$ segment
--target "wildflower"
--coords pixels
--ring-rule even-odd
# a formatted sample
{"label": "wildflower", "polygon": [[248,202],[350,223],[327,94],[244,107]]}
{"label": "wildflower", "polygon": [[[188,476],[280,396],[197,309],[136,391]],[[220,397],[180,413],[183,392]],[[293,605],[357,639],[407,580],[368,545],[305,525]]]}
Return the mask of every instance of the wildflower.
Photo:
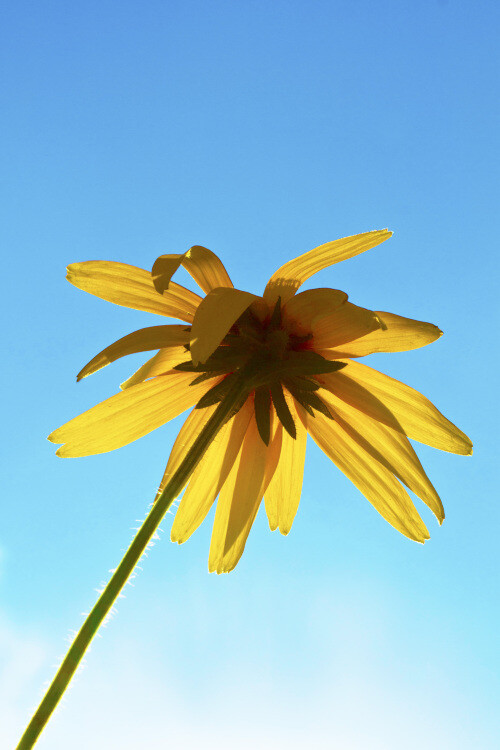
{"label": "wildflower", "polygon": [[[164,255],[157,259],[151,272],[121,263],[92,261],[69,265],[67,279],[78,288],[117,304],[181,320],[188,324],[160,325],[133,332],[101,351],[78,373],[78,381],[131,352],[158,352],[121,385],[122,391],[54,431],[48,439],[63,444],[56,453],[61,456],[83,456],[109,451],[132,442],[192,407],[174,445],[156,498],[159,497],[224,399],[236,394],[222,423],[192,472],[172,525],[171,540],[182,543],[198,528],[218,496],[209,557],[209,571],[228,572],[237,565],[263,497],[271,530],[289,533],[300,501],[307,433],[392,526],[409,538],[422,543],[430,536],[403,484],[428,505],[441,524],[444,518],[443,505],[407,438],[450,452],[471,454],[471,441],[419,392],[361,363],[357,359],[376,352],[405,351],[427,345],[443,334],[432,324],[353,305],[343,291],[321,288],[298,292],[300,286],[316,272],[380,244],[392,235],[383,229],[329,242],[286,263],[273,274],[261,297],[235,288],[217,255],[198,245],[180,255]],[[203,298],[170,280],[181,264],[206,294]]]}

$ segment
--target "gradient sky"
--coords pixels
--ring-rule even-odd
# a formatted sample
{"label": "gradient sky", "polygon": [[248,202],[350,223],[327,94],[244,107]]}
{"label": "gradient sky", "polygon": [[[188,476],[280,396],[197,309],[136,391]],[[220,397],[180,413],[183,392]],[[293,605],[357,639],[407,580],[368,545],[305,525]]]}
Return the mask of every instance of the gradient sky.
{"label": "gradient sky", "polygon": [[373,356],[368,363],[421,390],[474,440],[474,457],[464,458],[417,445],[418,454],[443,499],[448,517],[441,529],[419,502],[433,539],[421,547],[397,534],[314,445],[309,444],[301,506],[290,536],[271,534],[261,510],[238,568],[228,576],[207,575],[212,514],[189,542],[179,548],[167,541],[172,515],[137,576],[40,741],[40,750],[163,748],[338,748],[342,750],[495,750],[500,746],[498,620],[498,479],[496,374],[498,370],[498,69],[499,5],[481,0],[232,2],[189,0],[68,3],[18,0],[4,4],[0,34],[3,81],[1,228],[3,253],[2,482],[3,510],[0,537],[0,746],[13,746],[75,630],[148,509],[182,418],[114,453],[79,459],[58,459],[45,435],[68,419],[109,396],[145,357],[125,359],[76,385],[75,374],[98,350],[134,329],[159,322],[148,315],[109,304],[72,288],[64,279],[67,263],[92,259],[116,260],[148,268],[159,254],[203,244],[220,254],[238,288],[259,293],[274,269],[288,259],[335,238],[388,226],[396,235],[378,248],[321,273],[306,285],[345,289],[354,303],[437,323],[446,334],[437,343],[416,352]]}

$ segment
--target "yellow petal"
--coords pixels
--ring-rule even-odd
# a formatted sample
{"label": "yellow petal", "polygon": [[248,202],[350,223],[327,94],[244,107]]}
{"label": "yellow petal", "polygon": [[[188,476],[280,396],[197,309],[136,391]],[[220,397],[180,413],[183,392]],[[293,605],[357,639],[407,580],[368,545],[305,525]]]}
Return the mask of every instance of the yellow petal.
{"label": "yellow petal", "polygon": [[429,533],[407,493],[390,471],[381,464],[345,431],[338,422],[332,421],[319,414],[312,418],[298,405],[299,415],[311,436],[322,450],[355,485],[376,509],[393,527],[409,538],[422,543],[429,538]]}
{"label": "yellow petal", "polygon": [[68,265],[67,280],[78,288],[115,304],[183,320],[191,322],[201,300],[199,296],[181,286],[172,283],[167,291],[161,296],[156,290],[150,273],[146,270],[122,263],[107,261],[87,261]]}
{"label": "yellow petal", "polygon": [[210,418],[217,407],[216,404],[204,409],[193,409],[189,414],[179,432],[173,446],[168,460],[167,465],[154,500],[155,503],[166,485],[181,464],[192,444]]}
{"label": "yellow petal", "polygon": [[261,490],[261,500],[264,494],[273,478],[279,464],[283,442],[283,435],[285,431],[281,422],[277,417],[275,412],[271,409],[271,433],[272,437],[268,447],[266,459],[266,466],[263,484]]}
{"label": "yellow petal", "polygon": [[[353,340],[343,339],[347,343],[339,342],[328,345],[336,348],[335,357],[359,357],[381,352],[393,352],[406,351],[422,347],[435,341],[442,335],[442,331],[433,324],[407,318],[385,312],[376,311],[376,315],[381,323],[380,327]],[[318,345],[315,337],[315,347]]]}
{"label": "yellow petal", "polygon": [[233,285],[223,264],[216,254],[202,246],[193,246],[184,254],[161,255],[155,262],[152,271],[152,276],[155,287],[160,294],[164,293],[169,287],[173,275],[181,265],[186,269],[203,291],[207,293],[218,287],[232,287]]}
{"label": "yellow petal", "polygon": [[439,412],[437,408],[422,394],[410,387],[384,374],[353,360],[347,360],[347,365],[341,371],[318,377],[326,388],[350,405],[411,438],[441,450],[467,455],[472,453],[472,443],[464,433]]}
{"label": "yellow petal", "polygon": [[[347,302],[328,315],[318,315],[313,321],[310,329],[313,335],[312,344],[315,350],[322,354],[322,349],[336,349],[341,345],[354,339],[358,339],[379,328],[380,324],[377,314],[369,310]],[[339,356],[335,350],[334,357]]]}
{"label": "yellow petal", "polygon": [[121,390],[126,390],[132,386],[159,375],[163,375],[171,371],[175,366],[188,359],[189,355],[184,346],[173,346],[161,350],[155,355],[144,363],[135,373],[120,385]]}
{"label": "yellow petal", "polygon": [[290,298],[283,307],[283,318],[287,320],[297,334],[302,335],[310,332],[313,321],[317,318],[322,316],[331,314],[336,309],[343,306],[347,299],[347,294],[341,291],[327,288],[318,288],[299,293]]}
{"label": "yellow petal", "polygon": [[65,443],[57,451],[57,455],[69,457],[91,455],[110,451],[128,444],[166,423],[196,403],[203,394],[214,384],[213,379],[190,387],[193,377],[192,373],[171,373],[137,385],[115,395],[73,419],[53,432],[48,438],[53,443]]}
{"label": "yellow petal", "polygon": [[296,425],[297,435],[295,440],[289,435],[287,431],[283,431],[281,450],[279,463],[272,479],[265,493],[265,507],[270,527],[272,531],[278,528],[283,535],[288,534],[292,526],[300,501],[303,478],[307,436],[307,431],[299,420],[291,398],[288,402]]}
{"label": "yellow petal", "polygon": [[283,303],[290,298],[304,282],[317,272],[332,265],[357,255],[376,246],[390,237],[392,233],[385,229],[363,233],[336,240],[322,245],[286,263],[275,272],[267,284],[264,294],[265,300],[275,302],[280,295]]}
{"label": "yellow petal", "polygon": [[203,521],[226,480],[239,452],[252,415],[253,405],[249,398],[233,419],[226,423],[207,450],[200,463],[194,472],[182,498],[171,529],[171,541],[181,543],[188,539]]}
{"label": "yellow petal", "polygon": [[242,555],[246,541],[266,488],[266,481],[271,481],[273,470],[278,463],[281,432],[275,426],[274,437],[269,446],[265,445],[260,437],[254,416],[252,416],[238,457],[222,489],[217,505],[209,556],[209,572],[228,572],[234,568]]}
{"label": "yellow petal", "polygon": [[235,322],[257,297],[250,293],[231,288],[220,287],[209,292],[200,304],[194,318],[191,333],[191,356],[195,365],[206,361],[219,345]]}
{"label": "yellow petal", "polygon": [[190,335],[190,330],[182,325],[170,325],[166,326],[157,326],[141,329],[125,336],[104,349],[91,360],[77,375],[77,381],[95,372],[121,357],[135,353],[154,350],[166,347],[177,347],[189,343]]}
{"label": "yellow petal", "polygon": [[252,303],[249,308],[251,312],[261,323],[270,318],[272,315],[275,305],[270,305],[261,297],[257,297]]}
{"label": "yellow petal", "polygon": [[329,407],[332,414],[344,430],[368,452],[381,463],[429,506],[441,524],[444,519],[444,511],[440,498],[427,476],[415,452],[406,436],[350,406],[337,397],[323,389],[319,393]]}

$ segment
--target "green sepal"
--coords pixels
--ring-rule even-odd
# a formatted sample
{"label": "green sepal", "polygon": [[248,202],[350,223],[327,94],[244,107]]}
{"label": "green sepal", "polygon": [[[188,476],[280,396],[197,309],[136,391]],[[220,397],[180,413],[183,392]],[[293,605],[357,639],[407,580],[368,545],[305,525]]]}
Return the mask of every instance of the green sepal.
{"label": "green sepal", "polygon": [[295,376],[291,378],[283,378],[283,384],[291,391],[290,385],[297,390],[309,392],[317,391],[321,387],[319,383],[302,376]]}
{"label": "green sepal", "polygon": [[312,407],[304,397],[304,393],[295,393],[291,392],[294,398],[304,409],[311,417],[315,417],[314,411]]}
{"label": "green sepal", "polygon": [[187,360],[176,365],[173,369],[177,371],[184,372],[198,372],[202,371],[202,365],[195,365],[191,360]]}
{"label": "green sepal", "polygon": [[278,382],[273,382],[270,387],[272,399],[277,415],[283,426],[292,438],[296,440],[296,429],[294,420],[285,398],[281,384]]}
{"label": "green sepal", "polygon": [[339,370],[345,367],[346,363],[335,360],[328,360],[313,350],[302,350],[298,351],[291,351],[285,362],[291,370],[291,375],[300,375],[304,376],[331,373]]}
{"label": "green sepal", "polygon": [[345,367],[346,363],[327,360],[316,352],[308,351],[289,352],[287,358],[280,360],[274,361],[268,357],[263,363],[259,362],[255,358],[252,363],[253,370],[249,377],[250,386],[255,388],[268,383],[288,379],[299,376],[311,376],[335,372]]}
{"label": "green sepal", "polygon": [[232,408],[228,413],[225,419],[225,423],[231,420],[239,411],[243,406],[248,398],[248,394],[244,393],[239,400],[235,402]]}
{"label": "green sepal", "polygon": [[199,375],[193,380],[191,381],[190,386],[196,385],[207,380],[211,379],[220,375],[226,374],[224,369],[219,371],[211,372],[203,372]]}
{"label": "green sepal", "polygon": [[334,420],[334,418],[325,402],[315,393],[307,393],[305,397],[310,407],[311,407],[316,411],[322,414],[329,419]]}
{"label": "green sepal", "polygon": [[263,386],[255,390],[254,408],[257,427],[260,435],[265,445],[269,445],[270,437],[271,419],[270,421],[271,398],[270,390],[268,386]]}
{"label": "green sepal", "polygon": [[309,402],[309,396],[314,395],[312,392],[303,390],[296,386],[295,379],[290,379],[283,382],[283,384],[291,394],[294,398],[307,412],[310,416],[314,417],[315,415],[312,407]]}
{"label": "green sepal", "polygon": [[271,316],[269,323],[269,327],[274,328],[279,328],[282,322],[281,305],[281,297],[278,297]]}
{"label": "green sepal", "polygon": [[195,365],[191,359],[176,365],[173,369],[183,372],[203,373],[207,372],[216,373],[227,373],[236,369],[241,362],[241,357],[230,347],[225,346],[219,348],[208,358],[206,362]]}
{"label": "green sepal", "polygon": [[196,409],[206,408],[219,402],[224,398],[234,382],[234,375],[229,375],[221,381],[216,384],[203,395],[195,406]]}

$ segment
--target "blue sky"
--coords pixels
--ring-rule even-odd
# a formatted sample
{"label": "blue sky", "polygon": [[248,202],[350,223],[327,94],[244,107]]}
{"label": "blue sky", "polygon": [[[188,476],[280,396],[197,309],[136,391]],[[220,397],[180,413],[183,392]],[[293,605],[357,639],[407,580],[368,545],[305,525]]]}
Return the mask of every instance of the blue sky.
{"label": "blue sky", "polygon": [[167,541],[172,515],[162,523],[163,532],[91,653],[38,746],[50,750],[120,747],[299,748],[305,744],[354,750],[498,748],[500,742],[498,649],[498,511],[496,424],[497,327],[498,97],[494,89],[500,12],[495,2],[211,2],[18,2],[5,5],[0,33],[3,74],[1,203],[4,286],[1,302],[4,331],[2,474],[3,511],[0,551],[0,745],[13,745],[95,593],[117,562],[154,495],[181,419],[114,453],[82,459],[57,459],[46,435],[69,418],[111,395],[144,358],[125,359],[76,385],[75,374],[101,348],[134,329],[157,323],[148,315],[112,305],[74,289],[64,279],[67,263],[92,259],[116,260],[148,268],[159,254],[203,244],[221,255],[237,287],[258,293],[282,262],[330,239],[389,226],[395,237],[372,251],[323,272],[307,285],[343,288],[357,304],[437,323],[446,335],[425,350],[373,356],[368,363],[422,391],[474,440],[475,454],[470,459],[415,446],[443,500],[448,518],[440,529],[423,507],[432,538],[422,547],[394,532],[315,446],[309,444],[302,501],[292,532],[286,539],[270,533],[261,511],[238,568],[228,576],[207,575],[212,514],[189,542],[179,548]]}

